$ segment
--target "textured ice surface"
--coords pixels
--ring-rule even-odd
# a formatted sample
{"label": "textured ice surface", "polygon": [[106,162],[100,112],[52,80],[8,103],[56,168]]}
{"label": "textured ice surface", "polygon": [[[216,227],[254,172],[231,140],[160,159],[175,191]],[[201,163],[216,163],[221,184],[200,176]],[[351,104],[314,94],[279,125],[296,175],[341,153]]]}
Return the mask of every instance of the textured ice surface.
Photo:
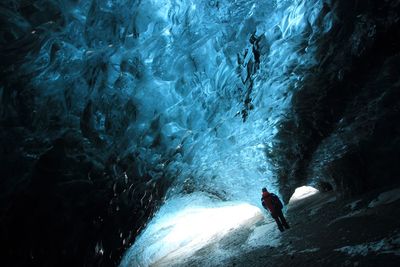
{"label": "textured ice surface", "polygon": [[[41,11],[42,17],[29,18],[32,30],[23,42],[32,52],[20,55],[24,58],[20,72],[31,77],[32,112],[26,115],[39,133],[43,132],[51,140],[61,135],[58,130],[51,131],[54,122],[68,129],[79,129],[83,136],[96,146],[115,153],[121,158],[134,157],[140,166],[137,174],[140,178],[146,173],[155,180],[168,179],[175,182],[170,194],[178,192],[207,191],[227,200],[244,200],[254,203],[258,202],[258,189],[267,184],[272,192],[277,190],[276,166],[270,163],[266,155],[274,155],[274,138],[291,107],[292,95],[301,88],[306,74],[319,64],[315,58],[316,42],[330,31],[334,18],[324,7],[323,1],[281,0],[250,1],[244,0],[195,1],[185,0],[135,1],[83,0],[49,5]],[[26,26],[22,18],[13,17],[9,22],[22,31]],[[11,35],[18,35],[17,29]]]}

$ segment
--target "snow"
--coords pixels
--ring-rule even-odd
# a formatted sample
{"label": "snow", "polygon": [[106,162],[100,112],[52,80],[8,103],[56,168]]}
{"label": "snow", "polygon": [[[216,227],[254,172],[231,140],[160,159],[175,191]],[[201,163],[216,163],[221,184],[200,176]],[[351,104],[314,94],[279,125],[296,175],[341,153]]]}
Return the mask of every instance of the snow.
{"label": "snow", "polygon": [[289,201],[289,203],[293,203],[301,199],[304,199],[313,195],[317,194],[320,191],[310,186],[297,187],[294,193],[291,197]]}
{"label": "snow", "polygon": [[396,189],[391,190],[381,193],[378,197],[374,199],[369,203],[367,207],[361,208],[362,207],[357,207],[358,205],[362,200],[357,200],[347,205],[351,210],[349,213],[339,217],[329,223],[328,226],[333,224],[340,220],[352,217],[365,215],[364,214],[370,209],[375,208],[384,205],[392,203],[400,199],[400,188],[396,188]]}
{"label": "snow", "polygon": [[336,201],[336,196],[333,196],[327,199],[326,198],[322,200],[317,202],[310,206],[311,208],[309,214],[311,216],[313,216],[319,213],[319,212],[323,206],[329,203]]}
{"label": "snow", "polygon": [[310,213],[309,214],[310,216],[314,216],[314,215],[318,214],[318,213],[321,208],[322,207],[318,207],[318,208],[311,209]]}
{"label": "snow", "polygon": [[316,252],[320,250],[320,248],[309,248],[311,249],[307,249],[299,251],[297,252],[301,253],[311,253]]}
{"label": "snow", "polygon": [[390,204],[391,203],[396,201],[400,199],[400,188],[396,188],[396,189],[391,190],[380,194],[377,198],[371,201],[368,206],[370,208],[376,207],[380,205]]}
{"label": "snow", "polygon": [[280,233],[276,225],[276,223],[271,221],[269,223],[256,227],[251,234],[249,238],[246,242],[243,247],[246,248],[253,248],[269,246],[270,247],[278,247],[280,244]]}
{"label": "snow", "polygon": [[353,211],[355,210],[358,204],[359,203],[363,200],[360,199],[358,200],[357,200],[353,202],[348,204],[347,206]]}
{"label": "snow", "polygon": [[[258,222],[264,218],[259,208],[246,203],[234,202],[221,202],[210,199],[205,194],[193,193],[195,194],[174,199],[163,205],[156,216],[126,254],[120,266],[149,266],[153,265],[162,266],[168,266],[174,263],[178,263],[188,258],[201,249],[211,245],[217,245],[226,235],[234,235],[237,231],[245,229],[250,229]],[[215,251],[217,255],[219,251]]]}
{"label": "snow", "polygon": [[365,256],[373,252],[378,254],[382,254],[391,253],[400,256],[400,251],[399,247],[400,243],[400,233],[394,233],[392,237],[387,237],[383,239],[378,241],[361,244],[352,246],[345,246],[334,250],[340,252],[345,253],[351,256],[356,256],[358,255]]}
{"label": "snow", "polygon": [[367,210],[365,209],[359,209],[361,210],[356,210],[349,213],[345,215],[338,217],[330,222],[328,225],[329,226],[343,219],[350,218],[355,216],[359,216],[363,214]]}

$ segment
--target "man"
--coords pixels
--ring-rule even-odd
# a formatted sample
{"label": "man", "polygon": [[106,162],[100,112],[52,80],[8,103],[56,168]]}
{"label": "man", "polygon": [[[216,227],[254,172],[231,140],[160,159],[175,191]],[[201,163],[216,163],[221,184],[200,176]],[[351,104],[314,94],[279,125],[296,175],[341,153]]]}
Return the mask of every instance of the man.
{"label": "man", "polygon": [[266,187],[262,188],[262,196],[261,201],[264,208],[269,210],[271,215],[275,220],[277,224],[280,231],[283,232],[284,228],[288,229],[290,228],[282,212],[283,205],[279,198],[274,194],[267,191]]}

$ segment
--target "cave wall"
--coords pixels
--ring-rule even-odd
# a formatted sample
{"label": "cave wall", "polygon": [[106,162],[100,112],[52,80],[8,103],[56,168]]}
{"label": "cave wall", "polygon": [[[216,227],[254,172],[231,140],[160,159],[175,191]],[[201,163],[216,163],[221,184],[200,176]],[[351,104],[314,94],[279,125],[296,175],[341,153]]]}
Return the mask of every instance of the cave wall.
{"label": "cave wall", "polygon": [[400,7],[397,1],[378,2],[374,1],[333,1],[324,5],[325,14],[331,14],[335,17],[332,29],[318,44],[316,56],[319,64],[304,76],[305,81],[301,89],[293,94],[291,111],[282,123],[275,139],[277,152],[272,157],[272,161],[277,163],[282,194],[288,199],[296,187],[306,184],[311,184],[323,191],[333,189],[344,196],[360,193],[378,187],[398,183],[399,169],[395,166],[399,159],[399,128],[396,122],[399,120],[399,59],[400,37],[398,12]]}
{"label": "cave wall", "polygon": [[[1,21],[1,89],[0,171],[1,177],[0,231],[2,255],[6,255],[7,266],[114,266],[118,264],[123,252],[132,242],[161,203],[170,182],[167,178],[155,180],[154,169],[147,161],[126,151],[131,137],[126,135],[130,124],[137,119],[137,103],[127,96],[126,79],[135,79],[141,75],[140,65],[127,59],[121,59],[121,78],[113,81],[113,44],[124,42],[126,35],[134,33],[130,11],[135,9],[135,2],[127,1],[110,10],[105,1],[3,1],[0,5]],[[164,174],[158,171],[158,178]]]}

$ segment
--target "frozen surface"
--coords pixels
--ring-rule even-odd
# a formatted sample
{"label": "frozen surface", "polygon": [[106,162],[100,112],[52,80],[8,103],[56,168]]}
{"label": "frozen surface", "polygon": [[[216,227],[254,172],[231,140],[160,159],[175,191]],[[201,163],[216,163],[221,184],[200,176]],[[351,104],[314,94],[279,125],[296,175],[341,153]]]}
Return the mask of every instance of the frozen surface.
{"label": "frozen surface", "polygon": [[[242,202],[217,202],[202,194],[196,193],[184,197],[173,199],[164,204],[156,216],[140,236],[136,242],[128,252],[120,266],[170,266],[173,264],[178,264],[205,247],[215,245],[216,251],[210,252],[207,257],[215,257],[218,252],[218,244],[226,235],[238,235],[238,230],[252,229],[256,223],[264,219],[259,208]],[[228,255],[232,247],[223,252]],[[261,234],[265,234],[264,230]]]}
{"label": "frozen surface", "polygon": [[379,241],[362,244],[351,246],[347,246],[340,248],[334,250],[336,250],[347,254],[351,256],[356,256],[358,255],[365,256],[371,253],[375,253],[379,254],[386,253],[392,253],[400,257],[400,248],[399,250],[400,242],[400,233],[394,233],[393,236],[385,238]]}
{"label": "frozen surface", "polygon": [[309,248],[311,249],[307,249],[299,251],[297,252],[301,253],[311,253],[316,252],[320,250],[320,248]]}
{"label": "frozen surface", "polygon": [[370,208],[376,207],[380,205],[390,204],[391,203],[396,201],[400,199],[400,188],[396,188],[396,189],[391,190],[380,194],[377,198],[371,201],[368,206]]}
{"label": "frozen surface", "polygon": [[310,186],[303,186],[296,189],[294,193],[291,197],[289,201],[289,203],[292,203],[305,198],[309,197],[318,193],[320,191]]}
{"label": "frozen surface", "polygon": [[353,202],[348,204],[348,206],[353,212],[357,207],[357,205],[362,201],[360,198],[359,200],[353,201]]}
{"label": "frozen surface", "polygon": [[395,188],[395,189],[387,191],[382,193],[376,198],[371,201],[370,202],[367,207],[358,207],[360,202],[363,200],[357,200],[347,205],[350,209],[352,211],[342,216],[337,217],[335,220],[331,221],[328,225],[331,225],[343,219],[345,219],[353,217],[363,216],[371,209],[375,208],[379,208],[379,206],[389,204],[394,202],[400,199],[400,188]]}
{"label": "frozen surface", "polygon": [[271,220],[269,223],[256,227],[251,234],[249,238],[243,246],[243,248],[248,249],[260,247],[264,247],[268,246],[271,247],[275,247],[279,246],[280,242],[280,233],[275,223]]}

